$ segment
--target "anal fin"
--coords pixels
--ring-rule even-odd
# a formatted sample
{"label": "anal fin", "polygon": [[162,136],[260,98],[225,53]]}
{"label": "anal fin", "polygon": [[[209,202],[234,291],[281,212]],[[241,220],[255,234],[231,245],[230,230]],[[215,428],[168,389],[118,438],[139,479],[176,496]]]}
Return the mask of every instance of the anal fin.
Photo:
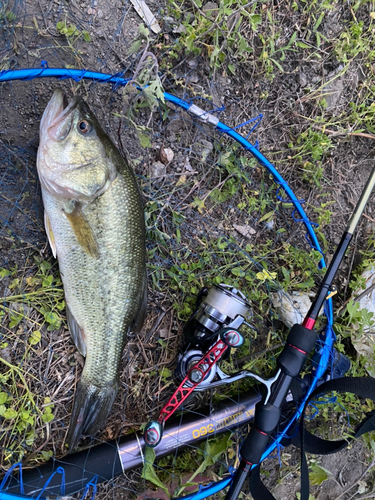
{"label": "anal fin", "polygon": [[85,357],[86,355],[86,345],[85,336],[83,331],[80,327],[69,309],[68,305],[66,305],[66,313],[68,325],[71,337],[75,344],[79,352]]}

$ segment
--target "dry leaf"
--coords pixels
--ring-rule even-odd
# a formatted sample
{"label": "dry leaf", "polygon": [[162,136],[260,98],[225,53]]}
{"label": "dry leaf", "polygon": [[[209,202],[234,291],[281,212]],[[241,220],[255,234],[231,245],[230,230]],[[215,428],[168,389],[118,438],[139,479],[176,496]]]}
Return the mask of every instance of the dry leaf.
{"label": "dry leaf", "polygon": [[186,183],[186,180],[187,178],[185,174],[184,174],[180,176],[176,184],[176,186],[182,185],[182,184]]}

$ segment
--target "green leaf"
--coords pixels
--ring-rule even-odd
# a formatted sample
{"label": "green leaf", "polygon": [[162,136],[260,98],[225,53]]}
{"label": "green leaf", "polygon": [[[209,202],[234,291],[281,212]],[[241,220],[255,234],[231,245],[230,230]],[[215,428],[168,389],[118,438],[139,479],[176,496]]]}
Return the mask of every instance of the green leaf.
{"label": "green leaf", "polygon": [[194,42],[196,38],[196,35],[193,33],[191,33],[186,39],[186,45],[188,50],[191,51],[194,49]]}
{"label": "green leaf", "polygon": [[245,276],[245,273],[242,268],[239,267],[231,269],[232,274],[236,276],[243,277]]}
{"label": "green leaf", "polygon": [[51,286],[53,281],[53,277],[54,276],[50,275],[45,278],[44,278],[42,282],[42,286],[43,288]]}
{"label": "green leaf", "polygon": [[91,38],[89,33],[85,30],[84,31],[83,29],[82,34],[84,41],[89,42],[91,41]]}
{"label": "green leaf", "polygon": [[201,198],[195,197],[193,203],[196,207],[197,206],[199,212],[202,213],[204,208],[205,208],[204,200],[199,199]]}
{"label": "green leaf", "polygon": [[43,451],[42,450],[41,455],[44,461],[48,461],[53,455],[53,451],[51,450],[47,451]]}
{"label": "green leaf", "polygon": [[17,411],[13,410],[15,409],[9,408],[3,413],[3,418],[11,420],[18,416]]}
{"label": "green leaf", "polygon": [[267,213],[263,216],[262,217],[259,222],[262,222],[267,221],[272,218],[273,214],[274,216],[275,211],[271,211]]}
{"label": "green leaf", "polygon": [[235,66],[231,64],[228,64],[228,70],[233,74],[237,73],[236,72]]}
{"label": "green leaf", "polygon": [[144,38],[148,38],[150,32],[145,26],[142,22],[139,26],[138,31],[139,29],[139,34]]}
{"label": "green leaf", "polygon": [[142,147],[145,148],[151,147],[151,143],[150,138],[148,135],[141,132],[137,130],[138,138]]}
{"label": "green leaf", "polygon": [[289,48],[295,41],[297,36],[297,32],[294,32],[287,45],[286,48]]}
{"label": "green leaf", "polygon": [[283,73],[284,71],[282,67],[275,59],[271,58],[269,59],[277,66],[279,70]]}
{"label": "green leaf", "polygon": [[313,28],[313,31],[316,31],[320,25],[322,21],[325,14],[325,11],[321,11],[323,12],[321,13]]}
{"label": "green leaf", "polygon": [[57,30],[61,30],[64,26],[64,23],[61,21],[57,23],[56,26]]}
{"label": "green leaf", "polygon": [[26,435],[26,441],[25,439],[26,445],[31,446],[33,444],[35,437],[35,432],[33,431]]}
{"label": "green leaf", "polygon": [[256,30],[257,26],[261,23],[261,15],[257,14],[251,14],[250,16],[250,20],[251,26],[253,30]]}
{"label": "green leaf", "polygon": [[134,54],[138,52],[142,44],[142,40],[140,39],[133,42],[134,43],[130,46],[129,53],[130,54]]}
{"label": "green leaf", "polygon": [[10,20],[10,22],[15,20],[16,19],[16,15],[11,11],[8,11],[6,14],[6,16],[8,20],[9,22]]}
{"label": "green leaf", "polygon": [[307,44],[303,42],[299,41],[297,41],[296,44],[298,47],[303,48],[309,48],[311,47]]}
{"label": "green leaf", "polygon": [[203,473],[206,469],[208,467],[214,464],[221,458],[222,454],[228,450],[230,443],[230,434],[228,433],[219,438],[215,438],[211,440],[206,441],[206,443],[201,446],[201,452],[204,456],[204,460],[198,468],[196,472],[190,477],[189,481],[190,481],[199,474]]}
{"label": "green leaf", "polygon": [[10,276],[11,275],[11,271],[8,270],[4,268],[0,268],[0,279],[2,279],[7,276]]}
{"label": "green leaf", "polygon": [[23,315],[21,314],[12,314],[10,318],[9,327],[12,328],[13,328],[19,324],[23,318]]}
{"label": "green leaf", "polygon": [[47,423],[53,420],[54,416],[52,412],[51,407],[46,407],[44,411],[42,417],[42,421],[46,423]]}
{"label": "green leaf", "polygon": [[3,392],[0,392],[0,405],[2,405],[7,402],[8,397],[7,393]]}
{"label": "green leaf", "polygon": [[79,32],[76,26],[72,25],[70,25],[67,30],[67,33],[68,37],[71,37],[78,34]]}
{"label": "green leaf", "polygon": [[51,268],[51,263],[46,260],[44,260],[40,265],[40,267],[43,273],[44,272],[45,272]]}
{"label": "green leaf", "polygon": [[142,474],[142,478],[147,480],[151,482],[155,485],[162,489],[164,492],[168,494],[168,489],[160,480],[156,474],[153,464],[155,460],[155,450],[150,447],[146,447],[145,450],[144,457],[145,459]]}
{"label": "green leaf", "polygon": [[316,464],[312,464],[310,467],[312,471],[309,476],[310,480],[311,485],[320,485],[331,476],[331,472],[324,468]]}
{"label": "green leaf", "polygon": [[149,82],[148,86],[143,89],[143,94],[149,102],[151,104],[156,104],[157,99],[158,100],[162,100],[160,101],[164,102],[164,91],[161,84],[160,80],[158,78]]}
{"label": "green leaf", "polygon": [[35,345],[39,343],[41,339],[41,332],[38,330],[34,330],[36,331],[31,332],[30,336],[28,340],[29,344],[31,345]]}
{"label": "green leaf", "polygon": [[172,371],[165,367],[161,370],[161,377],[163,381],[167,381],[165,380],[172,377]]}

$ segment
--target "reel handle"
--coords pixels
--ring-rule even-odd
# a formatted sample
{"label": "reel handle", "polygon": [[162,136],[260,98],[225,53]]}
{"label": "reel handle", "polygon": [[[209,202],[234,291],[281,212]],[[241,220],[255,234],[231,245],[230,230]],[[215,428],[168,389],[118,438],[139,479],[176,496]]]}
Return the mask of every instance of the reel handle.
{"label": "reel handle", "polygon": [[235,328],[223,328],[219,333],[219,339],[201,359],[194,365],[189,370],[187,374],[162,410],[157,421],[151,421],[146,425],[144,433],[144,439],[146,446],[154,447],[158,445],[162,438],[164,426],[166,421],[181,405],[205,378],[212,368],[224,354],[228,348],[235,348],[241,346],[244,340],[242,335]]}

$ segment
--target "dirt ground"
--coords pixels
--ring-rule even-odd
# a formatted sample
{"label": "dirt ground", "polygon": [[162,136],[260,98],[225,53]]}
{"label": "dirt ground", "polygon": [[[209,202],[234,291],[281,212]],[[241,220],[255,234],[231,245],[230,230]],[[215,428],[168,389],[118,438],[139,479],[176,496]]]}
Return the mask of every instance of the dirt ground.
{"label": "dirt ground", "polygon": [[[39,464],[51,456],[60,458],[65,452],[64,444],[74,393],[84,362],[72,343],[66,325],[57,265],[46,243],[40,187],[36,167],[40,118],[56,86],[62,86],[68,95],[82,94],[115,144],[132,161],[143,196],[148,231],[149,273],[149,296],[147,316],[141,337],[130,338],[124,352],[120,389],[105,429],[98,437],[85,439],[85,445],[105,441],[139,428],[159,411],[175,387],[172,377],[181,343],[183,324],[191,312],[198,288],[216,276],[240,280],[242,275],[230,271],[246,258],[232,257],[239,248],[257,272],[264,267],[279,274],[282,267],[289,269],[283,253],[287,243],[305,252],[308,247],[301,224],[292,220],[290,207],[278,201],[270,176],[237,149],[233,154],[245,157],[223,170],[223,155],[233,149],[233,143],[172,105],[158,106],[153,95],[148,106],[142,104],[132,90],[92,82],[46,79],[0,83],[0,268],[11,272],[1,275],[0,356],[7,363],[0,374],[8,373],[9,365],[23,368],[28,386],[42,409],[49,397],[54,405],[52,422],[39,421],[33,437],[24,428],[15,438],[1,416],[1,466],[5,472],[11,461],[23,457],[28,466]],[[366,113],[374,104],[374,63],[359,51],[345,64],[331,40],[342,40],[353,18],[368,27],[375,9],[372,2],[328,2],[321,24],[314,30],[326,37],[315,53],[305,57],[301,47],[272,56],[277,62],[271,75],[266,69],[264,41],[279,32],[276,48],[284,47],[297,29],[299,39],[312,22],[313,8],[323,9],[322,3],[300,1],[294,10],[292,1],[247,3],[263,21],[253,30],[244,17],[237,29],[253,52],[245,58],[231,52],[235,75],[226,66],[210,67],[211,46],[203,36],[207,48],[197,55],[184,50],[170,57],[184,31],[181,24],[191,12],[198,21],[211,17],[203,13],[218,8],[210,2],[182,4],[180,18],[176,17],[174,4],[153,0],[146,2],[162,27],[159,35],[150,32],[134,50],[141,22],[131,3],[123,0],[16,0],[0,4],[0,70],[47,66],[90,70],[132,78],[138,86],[160,80],[164,90],[217,113],[222,122],[235,128],[262,113],[263,119],[249,140],[259,140],[259,149],[277,167],[304,205],[310,220],[320,220],[321,241],[329,262],[374,164],[374,124]],[[374,498],[374,452],[370,440],[365,446],[361,440],[339,454],[308,459],[325,470],[328,479],[311,485],[312,500],[365,499]],[[349,301],[355,269],[371,254],[365,253],[375,228],[375,203],[372,195],[336,280],[335,313]],[[290,446],[264,464],[264,480],[278,500],[295,498],[299,490],[299,452]],[[269,348],[268,338],[278,347],[286,331],[272,307],[270,298],[277,285],[266,283],[258,298],[252,301],[258,336],[250,342],[256,353]],[[142,478],[138,470],[98,487],[97,498],[166,498],[165,493]],[[189,464],[162,463],[158,473],[173,495],[178,489],[173,477],[188,479],[203,459],[198,451]],[[215,467],[204,473],[206,480],[219,480],[233,462],[233,456],[223,454]],[[18,412],[23,403],[22,381],[14,370],[17,389],[12,395]],[[294,284],[308,278],[298,269],[303,266],[295,255],[289,266],[298,268]],[[160,160],[160,149],[170,148],[175,158],[165,166]],[[190,404],[211,405],[211,395],[199,394]],[[51,288],[43,296],[40,289],[48,275],[54,276]],[[357,357],[349,338],[345,340],[346,354]],[[245,210],[241,202],[257,198],[254,209]],[[40,340],[34,345],[28,340],[34,330],[40,331]],[[312,264],[314,280],[309,289],[315,290],[320,276]],[[202,267],[181,267],[193,257]],[[10,393],[10,380],[1,380],[1,390]],[[252,237],[238,231],[235,226],[255,230]],[[29,293],[40,294],[40,302],[28,302]],[[238,131],[246,137],[253,124],[246,124]],[[44,319],[52,310],[58,324]],[[10,323],[19,313],[22,317],[15,326]],[[72,36],[60,31],[73,26]],[[238,165],[249,174],[241,178]],[[355,107],[357,118],[348,117]],[[25,297],[14,302],[11,296]]]}

